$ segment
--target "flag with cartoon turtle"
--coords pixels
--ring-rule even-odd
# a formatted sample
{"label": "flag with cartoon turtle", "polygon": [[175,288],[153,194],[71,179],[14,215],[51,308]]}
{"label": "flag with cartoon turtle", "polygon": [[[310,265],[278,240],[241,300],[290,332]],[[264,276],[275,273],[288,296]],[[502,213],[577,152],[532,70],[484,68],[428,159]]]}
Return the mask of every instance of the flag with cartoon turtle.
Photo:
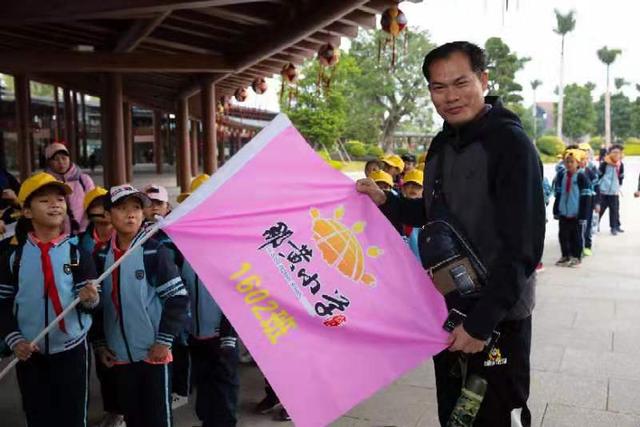
{"label": "flag with cartoon turtle", "polygon": [[324,426],[445,347],[447,335],[441,328],[447,314],[444,302],[405,243],[368,197],[357,193],[353,180],[328,165],[318,156],[284,115],[280,115],[171,213],[161,225],[185,256],[232,323],[296,424],[300,426]]}

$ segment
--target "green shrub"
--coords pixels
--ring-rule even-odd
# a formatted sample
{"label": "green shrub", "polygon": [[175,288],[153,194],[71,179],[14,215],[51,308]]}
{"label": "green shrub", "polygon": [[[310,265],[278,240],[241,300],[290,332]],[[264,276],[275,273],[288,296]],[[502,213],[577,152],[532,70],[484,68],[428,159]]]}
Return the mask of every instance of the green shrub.
{"label": "green shrub", "polygon": [[640,138],[632,137],[628,137],[624,142],[625,148],[629,145],[635,145],[640,144]]}
{"label": "green shrub", "polygon": [[317,154],[334,169],[341,170],[343,169],[345,165],[341,162],[336,160],[332,160],[330,156],[330,154],[327,150],[323,150],[321,151],[317,151]]}
{"label": "green shrub", "polygon": [[623,151],[625,156],[640,156],[640,141],[637,142],[629,144],[624,144],[624,149]]}
{"label": "green shrub", "polygon": [[359,141],[353,140],[352,141],[348,141],[345,145],[346,150],[350,156],[358,158],[366,156],[368,152],[367,148],[364,143]]}
{"label": "green shrub", "polygon": [[370,145],[368,146],[367,147],[367,153],[370,157],[371,156],[378,158],[381,157],[384,153],[384,151],[379,146],[375,145]]}
{"label": "green shrub", "polygon": [[402,156],[409,153],[409,150],[405,148],[399,148],[395,150],[395,154]]}
{"label": "green shrub", "polygon": [[601,146],[604,142],[604,138],[601,136],[595,136],[591,138],[589,142],[592,148],[596,153],[600,151]]}
{"label": "green shrub", "polygon": [[561,154],[565,150],[566,146],[559,137],[555,136],[542,136],[537,140],[536,145],[539,151],[544,154],[554,156]]}

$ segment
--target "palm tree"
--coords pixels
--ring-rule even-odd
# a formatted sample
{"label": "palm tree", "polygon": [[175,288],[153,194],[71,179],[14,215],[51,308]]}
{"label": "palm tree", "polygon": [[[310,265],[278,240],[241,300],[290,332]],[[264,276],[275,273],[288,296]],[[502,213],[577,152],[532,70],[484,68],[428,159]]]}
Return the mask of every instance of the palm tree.
{"label": "palm tree", "polygon": [[610,111],[611,107],[610,102],[610,67],[620,53],[621,55],[621,50],[617,49],[609,49],[605,46],[596,52],[598,57],[606,66],[606,81],[605,104],[605,142],[608,148],[611,143],[611,122]]}
{"label": "palm tree", "polygon": [[623,87],[631,83],[627,81],[623,78],[615,78],[614,81],[614,85],[616,89],[616,90],[620,91]]}
{"label": "palm tree", "polygon": [[562,134],[564,94],[564,84],[563,80],[564,68],[564,58],[565,38],[566,34],[574,30],[576,22],[575,19],[575,10],[571,10],[567,14],[563,14],[557,9],[554,10],[557,22],[557,26],[553,31],[561,36],[561,51],[560,64],[559,95],[558,109],[557,126],[557,135],[562,139]]}
{"label": "palm tree", "polygon": [[536,79],[530,82],[532,90],[533,90],[533,129],[534,141],[537,137],[537,110],[536,93],[537,89],[542,83],[542,81]]}

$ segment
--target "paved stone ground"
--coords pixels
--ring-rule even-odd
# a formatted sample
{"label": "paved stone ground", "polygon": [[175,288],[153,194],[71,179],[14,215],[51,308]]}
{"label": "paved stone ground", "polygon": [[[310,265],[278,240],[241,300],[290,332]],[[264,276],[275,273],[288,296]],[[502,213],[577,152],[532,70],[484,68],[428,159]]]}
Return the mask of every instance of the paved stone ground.
{"label": "paved stone ground", "polygon": [[[640,158],[626,160],[627,178],[621,203],[622,221],[625,234],[614,237],[609,234],[607,217],[602,220],[602,231],[595,237],[593,257],[586,259],[580,269],[557,268],[553,264],[559,256],[556,221],[549,221],[544,259],[547,269],[538,278],[538,302],[534,315],[531,398],[529,402],[536,427],[582,426],[587,427],[640,427],[640,365],[637,361],[640,350],[640,257],[640,200],[632,197],[640,170]],[[431,361],[427,362],[355,408],[332,425],[342,427],[393,426],[437,427],[434,380]],[[268,417],[251,415],[251,408],[262,398],[262,378],[254,366],[243,366],[241,372],[240,426],[263,427],[289,424],[272,422]],[[0,383],[0,425],[10,427],[23,425],[18,392],[13,376]],[[175,412],[175,427],[189,427],[197,424],[191,407],[186,406]],[[136,176],[136,184],[158,180],[142,165],[142,172]],[[99,397],[94,382],[92,397],[92,420],[98,419]],[[161,180],[174,196],[178,193],[173,176],[164,175]],[[550,180],[553,172],[549,166],[545,172]]]}

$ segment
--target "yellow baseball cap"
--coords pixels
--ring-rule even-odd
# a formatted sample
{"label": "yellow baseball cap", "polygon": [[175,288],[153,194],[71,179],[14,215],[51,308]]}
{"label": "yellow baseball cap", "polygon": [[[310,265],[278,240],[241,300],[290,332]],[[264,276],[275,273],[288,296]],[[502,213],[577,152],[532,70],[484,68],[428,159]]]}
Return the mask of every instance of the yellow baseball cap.
{"label": "yellow baseball cap", "polygon": [[193,179],[190,185],[190,192],[185,193],[181,193],[177,198],[177,202],[180,203],[184,201],[189,195],[195,191],[205,182],[210,178],[210,175],[206,174],[201,174]]}
{"label": "yellow baseball cap", "polygon": [[425,167],[425,163],[423,162],[419,162],[416,167],[416,169],[424,172]]}
{"label": "yellow baseball cap", "polygon": [[426,162],[426,158],[427,154],[428,153],[424,152],[418,156],[417,163],[424,163]]}
{"label": "yellow baseball cap", "polygon": [[98,186],[97,186],[87,193],[85,195],[83,203],[84,210],[86,211],[89,207],[97,198],[105,196],[109,193],[108,192],[105,188]]}
{"label": "yellow baseball cap", "polygon": [[579,149],[585,151],[591,151],[592,149],[591,145],[589,143],[583,142],[584,143],[580,143],[578,146]]}
{"label": "yellow baseball cap", "polygon": [[392,154],[381,157],[381,161],[390,166],[399,168],[401,171],[404,170],[404,162],[400,156],[393,154]]}
{"label": "yellow baseball cap", "polygon": [[585,159],[586,156],[584,151],[583,151],[579,149],[569,149],[564,151],[563,159],[565,159],[569,157],[573,157],[574,158],[579,162]]}
{"label": "yellow baseball cap", "polygon": [[18,198],[19,203],[23,205],[32,194],[42,188],[48,186],[55,186],[59,188],[67,195],[72,193],[72,189],[64,183],[58,180],[53,176],[45,172],[40,172],[25,180],[22,184],[19,191]]}
{"label": "yellow baseball cap", "polygon": [[377,170],[379,171],[375,171],[370,174],[370,178],[376,182],[383,182],[387,184],[392,187],[394,185],[392,176],[389,174],[381,170]]}
{"label": "yellow baseball cap", "polygon": [[405,174],[403,180],[405,184],[410,182],[415,183],[421,186],[423,185],[424,175],[422,171],[417,169],[413,169]]}

